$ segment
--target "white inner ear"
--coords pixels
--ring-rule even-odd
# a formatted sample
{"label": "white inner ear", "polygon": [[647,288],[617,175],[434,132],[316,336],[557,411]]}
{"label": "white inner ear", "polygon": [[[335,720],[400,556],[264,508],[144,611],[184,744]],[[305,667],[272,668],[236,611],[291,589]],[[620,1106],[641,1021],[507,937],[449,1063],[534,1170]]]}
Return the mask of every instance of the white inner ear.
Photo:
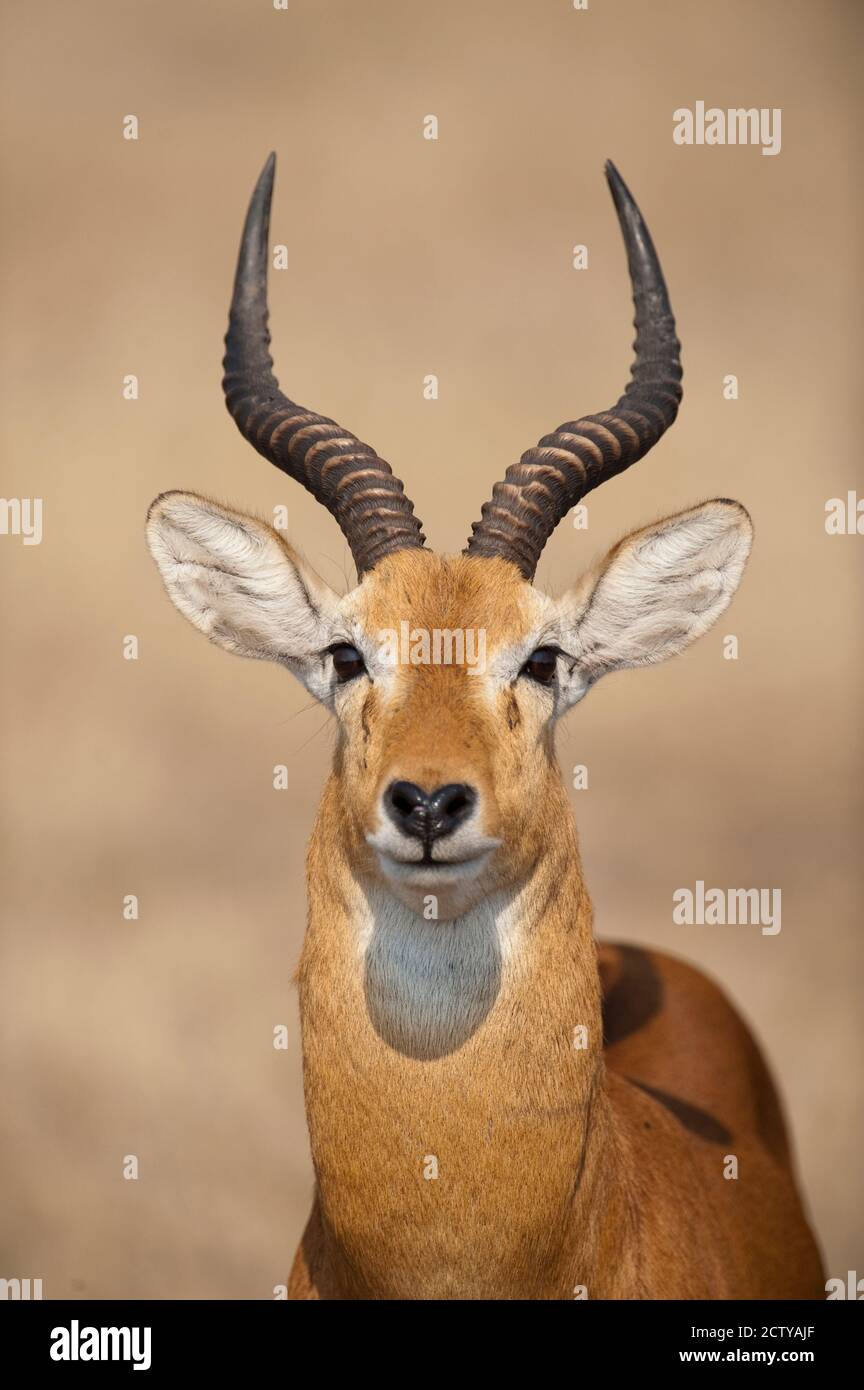
{"label": "white inner ear", "polygon": [[243,656],[282,662],[296,671],[321,699],[325,695],[321,654],[330,642],[339,611],[337,596],[307,570],[278,534],[260,520],[231,511],[194,494],[168,493],[153,503],[147,522],[147,540],[168,593],[180,612],[217,645]]}
{"label": "white inner ear", "polygon": [[726,609],[737,587],[752,544],[752,526],[746,512],[738,503],[713,501],[631,534],[609,553],[599,570],[587,576],[574,593],[561,599],[563,645],[575,658],[569,703],[579,698],[601,676],[611,670],[660,662],[682,650],[709,628]]}

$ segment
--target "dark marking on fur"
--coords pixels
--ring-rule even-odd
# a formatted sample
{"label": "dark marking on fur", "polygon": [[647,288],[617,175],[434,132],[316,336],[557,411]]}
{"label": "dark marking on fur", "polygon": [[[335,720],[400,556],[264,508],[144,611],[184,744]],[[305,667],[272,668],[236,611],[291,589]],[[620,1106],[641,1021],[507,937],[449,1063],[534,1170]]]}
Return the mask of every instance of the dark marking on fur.
{"label": "dark marking on fur", "polygon": [[507,719],[508,725],[511,731],[515,731],[521,723],[521,715],[515,693],[511,690],[508,694]]}
{"label": "dark marking on fur", "polygon": [[676,1117],[685,1128],[699,1137],[713,1143],[726,1144],[730,1143],[733,1137],[730,1131],[717,1119],[699,1107],[632,1077],[627,1077],[629,1081],[661,1104]]}
{"label": "dark marking on fur", "polygon": [[369,719],[373,700],[371,691],[368,691],[364,699],[361,709],[361,727],[363,739],[363,746],[364,750],[361,756],[361,764],[363,771],[367,770],[367,765],[366,748],[369,742],[371,735],[371,731]]}
{"label": "dark marking on fur", "polygon": [[662,1010],[664,999],[664,992],[662,980],[646,952],[636,947],[621,946],[616,948],[621,962],[620,975],[602,1001],[604,1044],[610,1046],[637,1032]]}

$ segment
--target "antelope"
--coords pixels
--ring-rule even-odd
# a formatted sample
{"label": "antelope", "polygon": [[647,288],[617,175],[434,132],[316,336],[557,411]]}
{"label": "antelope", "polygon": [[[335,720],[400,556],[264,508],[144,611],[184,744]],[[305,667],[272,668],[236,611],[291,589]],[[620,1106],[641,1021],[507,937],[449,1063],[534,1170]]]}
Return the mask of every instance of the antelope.
{"label": "antelope", "polygon": [[[799,1198],[780,1102],[757,1044],[720,989],[694,968],[662,953],[595,941],[573,816],[554,752],[554,726],[607,672],[659,662],[683,650],[722,615],[739,584],[752,543],[750,516],[735,500],[711,499],[627,535],[561,599],[543,594],[532,582],[544,542],[579,498],[642,458],[675,420],[682,393],[680,347],[661,266],[639,209],[612,163],[605,170],[625,245],[635,306],[635,357],[626,391],[611,409],[564,423],[506,469],[459,556],[430,552],[402,483],[373,449],[331,419],[294,403],[279,390],[269,349],[266,259],[276,156],[270,155],[254,191],[243,231],[227,333],[223,385],[229,413],[256,451],[308,489],[335,517],[353,554],[359,583],[338,596],[270,525],[192,492],[167,491],[151,504],[148,543],[171,600],[192,624],[228,652],[283,664],[336,717],[337,745],[307,854],[308,924],[298,970],[305,1099],[315,1176],[315,1201],[287,1285],[292,1299],[659,1299],[824,1297],[824,1272]],[[407,621],[412,631],[484,631],[483,670],[452,662],[392,660],[379,638]]]}

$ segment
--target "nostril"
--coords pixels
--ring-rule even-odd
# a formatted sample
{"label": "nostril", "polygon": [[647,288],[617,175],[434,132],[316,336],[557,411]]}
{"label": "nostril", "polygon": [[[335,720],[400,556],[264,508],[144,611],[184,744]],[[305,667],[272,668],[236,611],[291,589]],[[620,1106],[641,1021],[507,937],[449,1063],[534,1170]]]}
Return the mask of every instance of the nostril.
{"label": "nostril", "polygon": [[429,797],[418,785],[404,781],[398,781],[390,784],[385,794],[385,805],[390,818],[402,832],[420,838],[425,838],[427,832],[429,813]]}
{"label": "nostril", "polygon": [[402,815],[408,815],[418,807],[423,805],[425,798],[420,790],[413,784],[402,782],[393,785],[390,790],[390,804]]}
{"label": "nostril", "polygon": [[476,803],[477,794],[473,787],[466,784],[449,784],[436,790],[430,798],[431,827],[433,836],[438,837],[451,833],[469,817]]}
{"label": "nostril", "polygon": [[448,796],[445,801],[441,803],[441,809],[444,814],[450,816],[454,816],[468,807],[470,803],[470,800],[464,789],[459,789]]}

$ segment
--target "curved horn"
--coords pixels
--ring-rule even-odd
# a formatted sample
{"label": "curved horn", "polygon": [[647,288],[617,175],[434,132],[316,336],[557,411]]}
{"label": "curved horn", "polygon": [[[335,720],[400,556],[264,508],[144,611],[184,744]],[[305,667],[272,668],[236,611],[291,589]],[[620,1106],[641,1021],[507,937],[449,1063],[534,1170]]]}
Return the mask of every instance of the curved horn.
{"label": "curved horn", "polygon": [[545,542],[564,515],[586,493],[632,465],[652,447],[675,420],[682,395],[680,349],[665,282],[652,240],[635,201],[611,161],[604,167],[626,247],[635,309],[635,358],[626,390],[611,410],[565,423],[523,454],[493,489],[492,499],[483,505],[481,521],[474,523],[466,554],[485,556],[501,556],[517,565],[526,579],[532,579]]}
{"label": "curved horn", "polygon": [[334,515],[350,546],[359,576],[372,568],[387,553],[404,548],[423,548],[421,526],[398,478],[372,448],[328,418],[291,402],[279,389],[269,351],[267,291],[268,236],[276,154],[270,155],[258,180],[248,210],[241,243],[225,344],[223,388],[228,409],[243,436],[266,458],[303,485]]}

